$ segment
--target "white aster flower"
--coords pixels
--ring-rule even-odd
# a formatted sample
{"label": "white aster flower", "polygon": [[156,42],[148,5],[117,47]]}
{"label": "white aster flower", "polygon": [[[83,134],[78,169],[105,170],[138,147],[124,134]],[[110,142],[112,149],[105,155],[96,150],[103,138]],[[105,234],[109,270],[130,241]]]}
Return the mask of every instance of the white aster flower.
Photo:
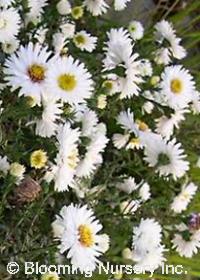
{"label": "white aster flower", "polygon": [[168,65],[171,61],[170,54],[170,52],[168,48],[161,48],[157,50],[154,54],[154,60],[157,64],[161,65],[160,64]]}
{"label": "white aster flower", "polygon": [[195,85],[193,79],[188,70],[184,69],[182,66],[178,65],[174,66],[172,66],[166,67],[164,72],[162,73],[161,90],[161,95],[163,95],[167,102],[168,106],[176,110],[184,108],[188,106],[188,103],[190,103],[194,94],[195,89]]}
{"label": "white aster flower", "polygon": [[114,3],[114,8],[116,11],[120,11],[125,9],[127,5],[127,3],[131,1],[132,0],[115,0]]}
{"label": "white aster flower", "polygon": [[86,205],[81,207],[72,204],[68,207],[64,206],[60,211],[60,215],[56,217],[56,221],[54,222],[54,229],[55,227],[55,223],[59,226],[60,230],[58,231],[59,235],[59,238],[61,242],[60,247],[60,252],[63,253],[68,250],[67,257],[71,262],[71,263],[75,269],[80,269],[80,271],[95,271],[96,266],[99,262],[98,258],[108,249],[109,245],[109,237],[105,234],[98,234],[102,230],[102,226],[98,220],[97,221],[92,210],[88,209]]}
{"label": "white aster flower", "polygon": [[192,102],[191,107],[193,114],[199,114],[200,112],[200,92],[195,91],[192,98]]}
{"label": "white aster flower", "polygon": [[142,110],[143,114],[148,113],[146,114],[151,114],[154,108],[154,104],[152,102],[148,101],[144,103],[142,107]]}
{"label": "white aster flower", "polygon": [[71,5],[69,1],[67,0],[60,0],[56,6],[57,10],[58,10],[59,14],[63,15],[67,15],[71,13]]}
{"label": "white aster flower", "polygon": [[65,47],[67,43],[66,38],[62,32],[58,32],[54,34],[53,37],[53,42],[52,42],[54,49],[57,55],[58,54],[62,53],[62,52]]}
{"label": "white aster flower", "polygon": [[63,191],[68,190],[69,185],[72,183],[76,172],[76,168],[78,164],[79,160],[78,147],[78,143],[80,135],[80,131],[77,129],[73,129],[71,128],[69,123],[67,123],[59,127],[57,135],[57,139],[59,144],[59,149],[58,153],[56,157],[56,166],[52,166],[52,171],[54,175],[54,180],[55,184],[54,187],[56,191]]}
{"label": "white aster flower", "polygon": [[155,35],[158,42],[162,43],[165,38],[169,43],[170,45],[169,49],[172,55],[177,59],[181,59],[185,57],[186,55],[186,50],[180,45],[181,39],[177,37],[176,36],[175,31],[173,28],[172,24],[165,20],[163,20],[159,22],[155,25],[156,32],[155,30]]}
{"label": "white aster flower", "polygon": [[139,193],[140,197],[142,200],[144,202],[148,200],[149,200],[150,196],[151,198],[150,186],[147,182],[143,182],[145,183],[142,183],[141,188],[140,186]]}
{"label": "white aster flower", "polygon": [[103,123],[99,123],[96,127],[95,131],[94,132],[90,137],[90,142],[88,146],[86,148],[86,152],[82,160],[80,160],[79,164],[78,164],[76,172],[76,176],[81,177],[89,177],[97,168],[102,162],[103,161],[102,154],[102,153],[105,149],[108,142],[108,138],[106,136],[106,128],[104,124]]}
{"label": "white aster flower", "polygon": [[[5,65],[5,69],[4,71],[6,75],[5,79],[10,87],[11,86],[13,91],[20,88],[19,94],[22,95],[34,97],[39,103],[41,99],[42,92],[44,91],[46,76],[48,65],[48,59],[51,54],[50,52],[47,52],[47,48],[43,48],[38,44],[34,45],[30,43],[25,47],[21,46],[17,53],[12,55],[6,60]],[[50,91],[51,94],[55,92]]]}
{"label": "white aster flower", "polygon": [[129,24],[128,30],[129,30],[131,36],[134,40],[138,40],[142,39],[142,38],[144,34],[144,28],[142,24],[138,21],[131,21]]}
{"label": "white aster flower", "polygon": [[43,12],[44,12],[44,8],[47,4],[47,0],[28,0],[28,5],[29,11],[27,15],[25,20],[27,24],[30,22],[34,22],[32,23],[37,24],[40,19]]}
{"label": "white aster flower", "polygon": [[63,112],[61,108],[63,106],[59,103],[58,103],[56,98],[49,94],[45,92],[42,96],[42,101],[41,101],[43,109],[42,116],[40,120],[39,118],[36,122],[36,135],[40,135],[42,137],[50,137],[54,135],[55,135],[58,125],[56,122],[60,117],[60,116],[62,113]]}
{"label": "white aster flower", "polygon": [[170,118],[169,118],[165,116],[160,117],[162,118],[156,119],[156,132],[157,132],[162,135],[165,139],[169,140],[172,135],[173,135],[174,129],[175,128],[179,129],[179,125],[184,119],[185,121],[185,117],[184,114],[188,111],[186,110],[178,110],[171,114]]}
{"label": "white aster flower", "polygon": [[112,138],[113,143],[116,148],[119,149],[124,148],[127,143],[130,137],[130,134],[122,134],[116,133],[118,134],[114,134]]}
{"label": "white aster flower", "polygon": [[107,12],[107,10],[109,7],[107,3],[103,0],[84,0],[84,5],[85,5],[87,10],[94,16],[98,16],[103,14]]}
{"label": "white aster flower", "polygon": [[76,46],[77,47],[83,51],[84,50],[89,51],[87,52],[91,52],[96,48],[97,38],[98,37],[92,36],[90,34],[83,30],[84,31],[77,32],[74,36],[73,41]]}
{"label": "white aster flower", "polygon": [[11,6],[14,1],[15,0],[1,0],[0,3],[0,7],[7,8],[9,6]]}
{"label": "white aster flower", "polygon": [[134,121],[134,115],[130,110],[129,108],[127,111],[124,111],[120,112],[120,113],[117,118],[117,123],[124,129],[130,132],[132,132],[136,135],[138,135],[138,128],[135,122]]}
{"label": "white aster flower", "polygon": [[190,234],[190,238],[186,240],[185,240],[181,234],[175,234],[175,235],[172,241],[174,247],[181,257],[192,258],[193,255],[198,253],[198,249],[200,249],[200,230],[197,230]]}
{"label": "white aster flower", "polygon": [[148,162],[149,166],[154,167],[155,167],[157,172],[162,176],[168,176],[172,175],[174,179],[175,180],[182,177],[186,172],[189,168],[189,162],[185,160],[186,156],[183,149],[181,148],[181,144],[176,142],[176,139],[170,140],[172,141],[167,142],[160,137],[153,137],[152,138],[150,134],[148,134],[146,139],[145,156],[145,161]]}
{"label": "white aster flower", "polygon": [[18,162],[15,162],[11,164],[9,169],[9,173],[13,176],[16,177],[18,182],[19,182],[23,179],[25,171],[25,169],[24,165],[19,164]]}
{"label": "white aster flower", "polygon": [[84,103],[85,99],[91,98],[93,87],[93,82],[89,73],[85,67],[85,65],[77,60],[75,60],[71,56],[67,57],[58,58],[54,63],[53,67],[49,67],[47,74],[47,81],[46,83],[47,87],[47,91],[51,91],[65,102],[76,105],[80,103]]}
{"label": "white aster flower", "polygon": [[82,123],[81,130],[81,134],[86,137],[90,137],[95,133],[98,122],[97,114],[93,111],[87,108],[86,109],[82,111],[78,111],[76,114],[76,121]]}
{"label": "white aster flower", "polygon": [[8,54],[12,54],[18,49],[19,45],[19,41],[16,39],[12,39],[12,40],[2,43],[2,49],[4,53]]}
{"label": "white aster flower", "polygon": [[176,213],[180,213],[185,210],[186,210],[188,205],[194,196],[198,188],[194,183],[191,183],[187,185],[186,184],[182,186],[182,190],[181,191],[174,199],[171,205],[171,209]]}
{"label": "white aster flower", "polygon": [[40,45],[44,44],[46,37],[46,36],[48,29],[46,28],[40,27],[42,28],[38,28],[35,34],[35,37],[38,43],[42,44]]}
{"label": "white aster flower", "polygon": [[132,247],[133,251],[133,260],[136,261],[137,265],[138,266],[146,271],[156,270],[159,266],[161,266],[165,259],[163,256],[163,253],[165,250],[164,246],[161,243],[162,233],[161,235],[162,229],[158,222],[157,222],[153,219],[142,219],[139,226],[133,228],[133,243]]}
{"label": "white aster flower", "polygon": [[175,32],[173,28],[172,24],[165,20],[161,20],[161,21],[156,23],[155,28],[155,36],[157,40],[157,41],[161,42],[165,39],[167,39],[169,42],[170,40],[175,34]]}
{"label": "white aster flower", "polygon": [[8,171],[10,167],[10,165],[6,156],[2,157],[1,155],[0,158],[0,172],[4,172],[2,173],[7,174]]}
{"label": "white aster flower", "polygon": [[112,29],[107,33],[108,39],[108,40],[104,49],[106,53],[106,57],[103,62],[105,70],[110,70],[123,63],[125,63],[126,68],[127,67],[132,64],[133,64],[134,60],[138,57],[138,54],[136,54],[132,55],[133,49],[133,44],[128,32],[128,31],[122,28],[118,28],[120,29]]}
{"label": "white aster flower", "polygon": [[138,84],[142,82],[142,81],[141,77],[137,76],[139,75],[139,71],[137,65],[134,63],[128,67],[125,71],[125,77],[120,77],[118,78],[119,82],[119,91],[121,92],[120,95],[120,99],[129,98],[130,98],[134,95],[138,96],[139,94],[140,89],[138,85]]}
{"label": "white aster flower", "polygon": [[3,43],[5,43],[14,40],[15,38],[18,34],[20,26],[20,17],[17,11],[13,8],[7,8],[9,9],[4,9],[0,10],[0,42]]}
{"label": "white aster flower", "polygon": [[123,180],[123,181],[116,184],[116,186],[118,189],[127,193],[130,194],[134,191],[138,189],[139,185],[135,182],[135,178],[133,177],[128,177],[128,178]]}
{"label": "white aster flower", "polygon": [[138,69],[141,76],[144,77],[151,77],[153,73],[153,71],[151,63],[148,59],[143,59],[142,61],[141,59],[139,66],[138,64]]}
{"label": "white aster flower", "polygon": [[61,29],[63,36],[64,34],[65,39],[69,39],[73,38],[75,31],[75,24],[67,22],[63,24],[60,26],[60,30]]}

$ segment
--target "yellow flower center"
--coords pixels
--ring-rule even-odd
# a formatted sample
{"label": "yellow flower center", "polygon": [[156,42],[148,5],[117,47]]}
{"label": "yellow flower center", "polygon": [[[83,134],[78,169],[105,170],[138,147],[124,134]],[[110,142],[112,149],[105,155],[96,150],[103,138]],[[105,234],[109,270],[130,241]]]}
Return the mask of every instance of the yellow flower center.
{"label": "yellow flower center", "polygon": [[107,91],[111,91],[113,87],[113,85],[112,81],[107,80],[107,82],[106,80],[103,84],[103,86]]}
{"label": "yellow flower center", "polygon": [[171,82],[171,91],[175,94],[180,94],[183,88],[183,84],[181,80],[177,79],[173,79]]}
{"label": "yellow flower center", "polygon": [[148,126],[145,122],[138,120],[136,120],[137,125],[138,123],[139,130],[144,131],[148,130],[149,127]]}
{"label": "yellow flower center", "polygon": [[77,84],[76,77],[74,75],[70,74],[63,74],[58,77],[58,84],[61,89],[65,91],[73,91]]}
{"label": "yellow flower center", "polygon": [[85,44],[86,41],[84,36],[80,34],[75,36],[74,40],[77,45],[81,45]]}
{"label": "yellow flower center", "polygon": [[185,191],[182,195],[182,200],[185,201],[183,200],[188,200],[190,197],[190,195],[186,192]]}
{"label": "yellow flower center", "polygon": [[76,168],[79,161],[78,154],[78,149],[74,149],[68,157],[67,160],[68,158],[68,165],[71,169],[75,169]]}
{"label": "yellow flower center", "polygon": [[43,150],[39,150],[34,152],[31,154],[30,163],[31,161],[31,167],[33,167],[37,169],[40,169],[44,167],[47,161],[46,151],[45,153]]}
{"label": "yellow flower center", "polygon": [[132,138],[130,141],[131,144],[135,145],[139,145],[140,143],[140,139],[138,138]]}
{"label": "yellow flower center", "polygon": [[79,235],[79,240],[81,244],[85,247],[90,247],[94,244],[94,240],[92,231],[90,227],[86,225],[80,225],[78,229]]}
{"label": "yellow flower center", "polygon": [[83,15],[83,10],[82,6],[77,6],[73,8],[71,13],[73,18],[76,19],[78,19],[82,17]]}
{"label": "yellow flower center", "polygon": [[45,78],[45,69],[42,65],[36,64],[32,64],[28,69],[28,74],[30,78],[33,82],[38,82],[38,83],[44,80]]}
{"label": "yellow flower center", "polygon": [[5,19],[0,19],[0,29],[2,29],[6,27],[7,23]]}

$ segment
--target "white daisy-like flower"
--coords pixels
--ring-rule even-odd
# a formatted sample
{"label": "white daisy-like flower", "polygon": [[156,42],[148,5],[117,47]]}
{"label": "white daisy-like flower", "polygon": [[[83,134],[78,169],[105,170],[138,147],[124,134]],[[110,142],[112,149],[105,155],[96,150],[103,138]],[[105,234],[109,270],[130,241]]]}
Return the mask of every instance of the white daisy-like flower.
{"label": "white daisy-like flower", "polygon": [[172,55],[177,59],[181,59],[185,57],[186,55],[186,50],[180,45],[181,39],[176,36],[175,31],[173,28],[172,24],[165,20],[162,20],[155,25],[155,36],[158,42],[162,43],[165,38],[170,44],[170,45],[169,49]]}
{"label": "white daisy-like flower", "polygon": [[157,50],[154,54],[154,60],[157,64],[161,65],[160,64],[168,65],[171,61],[170,52],[168,48],[161,48]]}
{"label": "white daisy-like flower", "polygon": [[109,74],[102,77],[106,79],[105,81],[104,81],[102,85],[107,94],[111,96],[118,92],[120,92],[120,86],[118,78],[118,76],[114,74]]}
{"label": "white daisy-like flower", "polygon": [[182,190],[181,191],[174,199],[171,205],[171,209],[176,213],[180,213],[185,210],[186,210],[188,205],[191,201],[195,194],[198,188],[194,183],[191,183],[187,185],[186,184],[182,186]]}
{"label": "white daisy-like flower", "polygon": [[67,0],[60,0],[56,6],[57,10],[58,10],[59,14],[63,15],[67,15],[71,13],[71,5],[69,1]]}
{"label": "white daisy-like flower", "polygon": [[80,135],[80,131],[77,129],[73,129],[71,128],[69,123],[67,123],[59,127],[57,135],[57,139],[59,144],[59,149],[58,153],[56,157],[56,166],[52,166],[52,171],[55,184],[54,187],[56,191],[63,191],[68,190],[69,185],[72,183],[76,172],[76,170],[79,160],[78,143]]}
{"label": "white daisy-like flower", "polygon": [[90,142],[88,146],[86,148],[86,152],[83,158],[79,163],[76,170],[76,176],[79,177],[89,177],[97,168],[102,162],[103,160],[102,156],[102,152],[104,151],[109,140],[106,136],[106,128],[104,124],[103,123],[99,123],[96,127],[93,134],[88,138],[90,138]]}
{"label": "white daisy-like flower", "polygon": [[175,34],[175,32],[173,28],[172,24],[165,20],[161,20],[161,21],[156,23],[155,28],[155,36],[157,40],[157,41],[161,42],[165,39],[167,39],[169,42],[170,40]]}
{"label": "white daisy-like flower", "polygon": [[21,164],[17,162],[15,162],[11,164],[9,169],[9,173],[14,177],[17,179],[17,183],[19,183],[24,177],[25,170],[26,170],[24,165]]}
{"label": "white daisy-like flower", "polygon": [[127,5],[127,3],[131,1],[132,0],[115,0],[114,3],[114,8],[116,11],[120,11],[125,9]]}
{"label": "white daisy-like flower", "polygon": [[104,50],[106,53],[106,57],[103,62],[105,70],[110,70],[123,63],[125,63],[126,68],[127,67],[132,64],[133,66],[133,63],[138,56],[138,54],[133,54],[132,56],[133,48],[133,44],[128,32],[128,31],[122,28],[118,28],[120,29],[112,29],[107,33],[108,39],[106,43],[106,48],[105,46]]}
{"label": "white daisy-like flower", "polygon": [[58,125],[56,122],[60,117],[63,111],[61,110],[62,104],[58,103],[56,98],[49,94],[45,92],[45,93],[42,94],[42,101],[41,101],[43,109],[42,116],[40,120],[39,118],[36,122],[36,135],[40,135],[42,137],[50,137],[54,135],[55,135]]}
{"label": "white daisy-like flower", "polygon": [[136,182],[134,177],[129,177],[123,180],[123,181],[116,184],[116,186],[118,189],[127,193],[130,194],[134,191],[138,189],[139,185]]}
{"label": "white daisy-like flower", "polygon": [[136,21],[131,21],[129,24],[128,30],[129,30],[131,36],[134,40],[138,40],[142,39],[142,38],[144,34],[144,28],[142,24],[140,23],[142,22]]}
{"label": "white daisy-like flower", "polygon": [[112,138],[113,143],[116,148],[119,149],[124,148],[127,143],[130,137],[130,134],[122,134],[116,133],[118,134],[114,134]]}
{"label": "white daisy-like flower", "polygon": [[[34,97],[39,103],[41,99],[42,92],[44,91],[46,76],[48,65],[48,59],[51,54],[50,52],[47,52],[47,48],[43,48],[38,44],[34,45],[30,43],[25,47],[21,46],[17,53],[12,55],[6,60],[5,65],[5,69],[4,71],[6,75],[5,79],[10,87],[11,86],[13,91],[20,88],[19,94],[22,95]],[[54,94],[51,89],[49,92]]]}
{"label": "white daisy-like flower", "polygon": [[190,234],[189,239],[184,239],[181,233],[179,234],[175,234],[175,235],[172,241],[174,247],[181,257],[192,258],[193,255],[198,253],[198,251],[200,248],[200,230],[197,230]]}
{"label": "white daisy-like flower", "polygon": [[8,8],[6,7],[11,6],[14,1],[15,0],[1,0],[0,3],[0,7]]}
{"label": "white daisy-like flower", "polygon": [[0,172],[4,172],[2,173],[7,174],[8,171],[10,167],[10,165],[6,156],[2,157],[1,155],[0,158]]}
{"label": "white daisy-like flower", "polygon": [[142,268],[146,271],[156,270],[160,265],[161,266],[165,259],[163,255],[165,248],[161,243],[162,233],[162,229],[158,222],[157,222],[153,219],[142,219],[139,226],[133,228],[133,242],[132,246],[133,252],[133,260],[138,264],[135,266]]}
{"label": "white daisy-like flower", "polygon": [[56,54],[58,54],[62,53],[62,52],[65,48],[65,46],[67,45],[67,41],[66,38],[62,32],[55,32],[57,33],[53,34],[53,39],[52,43]]}
{"label": "white daisy-like flower", "polygon": [[80,103],[84,103],[85,99],[91,98],[93,87],[93,82],[90,74],[85,67],[85,65],[77,60],[74,60],[71,56],[67,57],[58,58],[55,62],[51,68],[50,66],[47,75],[47,81],[46,79],[47,90],[52,92],[55,94],[65,102],[76,105]]}
{"label": "white daisy-like flower", "polygon": [[134,121],[134,116],[133,112],[130,111],[130,109],[126,110],[128,111],[123,111],[118,115],[117,119],[117,123],[124,129],[130,132],[132,132],[136,135],[138,135],[138,128],[135,122]]}
{"label": "white daisy-like flower", "polygon": [[170,118],[169,118],[166,116],[162,116],[161,118],[157,119],[156,120],[156,132],[162,135],[165,139],[169,140],[172,135],[173,135],[174,129],[175,128],[177,128],[178,129],[180,124],[185,118],[184,114],[187,113],[187,110],[178,110],[171,114]]}
{"label": "white daisy-like flower", "polygon": [[3,52],[5,52],[7,54],[12,54],[18,49],[19,45],[19,41],[16,39],[12,39],[12,40],[2,43],[2,48]]}
{"label": "white daisy-like flower", "polygon": [[88,209],[86,205],[81,207],[72,204],[62,208],[59,216],[56,216],[56,221],[52,224],[54,229],[58,228],[57,233],[59,238],[61,242],[60,247],[60,252],[63,253],[68,251],[67,258],[70,259],[71,263],[75,269],[80,269],[81,272],[88,271],[95,271],[96,266],[99,262],[98,258],[109,248],[109,237],[105,234],[98,234],[102,230],[102,226],[95,216],[93,210]]}
{"label": "white daisy-like flower", "polygon": [[185,160],[186,156],[183,149],[181,148],[181,144],[176,142],[176,139],[170,140],[172,141],[166,142],[165,140],[158,136],[159,137],[152,137],[148,132],[147,137],[144,141],[146,141],[145,146],[145,161],[148,162],[149,166],[151,167],[155,167],[157,172],[162,176],[168,176],[172,175],[175,181],[177,178],[181,178],[189,169],[189,162]]}
{"label": "white daisy-like flower", "polygon": [[97,124],[98,124],[98,119],[97,114],[93,111],[87,108],[83,110],[81,110],[76,112],[76,121],[82,123],[81,130],[81,135],[86,137],[90,137],[95,133]]}
{"label": "white daisy-like flower", "polygon": [[38,28],[36,32],[34,37],[36,38],[37,42],[41,44],[41,45],[44,44],[44,43],[46,39],[46,35],[48,31],[48,29],[46,28],[41,27],[39,28]]}
{"label": "white daisy-like flower", "polygon": [[138,68],[140,75],[143,77],[147,77],[145,76],[151,77],[153,73],[153,69],[151,63],[148,59],[143,59],[142,61],[141,59],[139,66],[138,64]]}
{"label": "white daisy-like flower", "polygon": [[143,202],[147,201],[151,197],[150,186],[147,182],[146,182],[142,183],[142,184],[139,190],[139,195]]}
{"label": "white daisy-like flower", "polygon": [[9,9],[4,9],[0,10],[0,42],[3,43],[5,43],[14,40],[15,38],[18,34],[20,27],[20,17],[17,11],[13,8],[7,8]]}
{"label": "white daisy-like flower", "polygon": [[134,95],[138,96],[140,91],[140,87],[137,85],[143,81],[139,75],[139,72],[137,63],[134,63],[128,67],[125,71],[125,77],[120,77],[118,78],[119,84],[120,95],[120,99],[129,98],[130,98]]}
{"label": "white daisy-like flower", "polygon": [[192,101],[191,107],[193,114],[199,114],[200,112],[200,92],[196,91],[195,91],[193,96]]}
{"label": "white daisy-like flower", "polygon": [[107,12],[107,10],[109,7],[107,3],[103,0],[84,0],[84,5],[85,5],[87,10],[94,16],[98,16],[103,14]]}
{"label": "white daisy-like flower", "polygon": [[28,0],[28,5],[29,11],[27,15],[26,13],[26,20],[25,18],[26,23],[33,22],[35,25],[40,20],[41,16],[44,11],[44,8],[47,4],[47,0]]}
{"label": "white daisy-like flower", "polygon": [[68,22],[65,23],[60,26],[60,30],[61,29],[63,36],[64,34],[65,39],[69,39],[73,38],[75,31],[75,24]]}
{"label": "white daisy-like flower", "polygon": [[174,36],[175,37],[172,37],[170,41],[171,47],[170,49],[172,53],[174,58],[179,59],[179,60],[184,58],[185,56],[186,58],[187,53],[185,49],[185,48],[180,45],[181,39]]}
{"label": "white daisy-like flower", "polygon": [[166,67],[164,72],[162,74],[161,89],[161,93],[164,97],[165,98],[168,105],[170,107],[176,110],[184,108],[188,106],[188,105],[192,100],[192,98],[194,94],[195,89],[195,85],[193,79],[188,70],[184,69],[182,66],[178,65],[174,66],[172,66]]}
{"label": "white daisy-like flower", "polygon": [[98,37],[92,36],[90,34],[83,30],[84,31],[77,32],[74,36],[73,41],[75,45],[83,51],[84,50],[89,51],[87,52],[91,52],[96,48],[97,38]]}
{"label": "white daisy-like flower", "polygon": [[146,114],[151,114],[154,108],[154,104],[152,102],[148,101],[144,103],[142,107],[142,112],[143,114],[148,113]]}

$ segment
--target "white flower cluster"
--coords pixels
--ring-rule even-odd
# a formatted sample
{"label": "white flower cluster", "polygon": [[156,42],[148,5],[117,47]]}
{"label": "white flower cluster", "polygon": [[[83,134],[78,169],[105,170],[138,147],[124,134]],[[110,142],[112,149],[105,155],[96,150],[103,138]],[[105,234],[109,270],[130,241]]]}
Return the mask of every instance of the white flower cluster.
{"label": "white flower cluster", "polygon": [[[151,218],[140,216],[145,207],[161,195],[155,187],[159,184],[168,184],[173,193],[167,209],[172,212],[170,218],[186,211],[199,187],[191,181],[189,171],[190,165],[189,160],[177,133],[187,114],[200,112],[200,95],[196,88],[193,76],[180,62],[187,54],[171,23],[165,20],[159,22],[154,26],[153,51],[145,58],[136,44],[142,44],[143,48],[147,48],[146,43],[142,41],[146,31],[141,23],[134,20],[126,27],[112,28],[93,26],[90,33],[90,25],[84,28],[84,24],[91,21],[91,17],[102,16],[110,7],[105,0],[83,0],[81,6],[74,6],[69,0],[61,0],[57,3],[50,4],[45,0],[27,0],[28,10],[13,0],[0,0],[0,42],[4,57],[0,89],[0,116],[3,122],[10,121],[10,116],[18,114],[13,118],[15,134],[11,141],[6,141],[1,150],[0,163],[0,176],[4,178],[11,175],[17,185],[28,175],[35,176],[41,183],[53,186],[55,192],[73,191],[83,203],[86,196],[89,207],[98,205],[98,193],[104,188],[109,192],[122,193],[127,196],[118,203],[119,213],[124,220],[135,216],[138,226],[133,225],[133,239],[130,257],[133,262],[148,271],[157,269],[166,260],[164,254],[167,249],[162,240],[162,220]],[[59,249],[62,254],[67,252],[67,257],[75,268],[95,270],[99,257],[109,249],[109,238],[107,234],[99,234],[103,227],[95,217],[93,211],[86,206],[74,205],[72,200],[70,206],[64,206],[52,224],[55,238],[60,242]],[[200,216],[196,214],[190,218],[190,223],[173,228],[174,237],[171,245],[181,256],[192,257],[200,247]],[[130,0],[114,0],[114,10],[119,11],[124,10]],[[14,156],[15,145],[20,145],[21,156]],[[110,202],[105,207],[113,208],[116,204]],[[51,12],[55,16],[55,20],[47,17]],[[89,199],[90,195],[96,193],[94,201]],[[11,138],[9,129],[6,135]],[[15,106],[21,106],[15,112]],[[12,145],[7,150],[5,145]],[[27,157],[31,150],[28,162]]]}

